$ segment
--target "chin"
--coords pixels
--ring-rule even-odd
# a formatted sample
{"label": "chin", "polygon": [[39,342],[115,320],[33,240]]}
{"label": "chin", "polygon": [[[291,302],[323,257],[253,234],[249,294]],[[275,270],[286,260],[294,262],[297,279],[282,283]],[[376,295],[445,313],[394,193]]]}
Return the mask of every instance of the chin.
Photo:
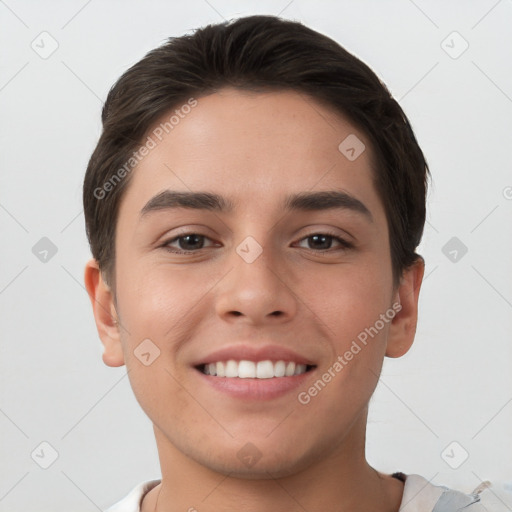
{"label": "chin", "polygon": [[260,451],[253,443],[247,443],[235,452],[235,457],[227,457],[225,452],[216,454],[211,450],[212,456],[207,460],[195,459],[201,464],[218,473],[235,478],[251,480],[262,480],[287,477],[302,472],[314,463],[314,456],[297,452],[297,444],[288,453],[278,450],[267,442],[267,446]]}

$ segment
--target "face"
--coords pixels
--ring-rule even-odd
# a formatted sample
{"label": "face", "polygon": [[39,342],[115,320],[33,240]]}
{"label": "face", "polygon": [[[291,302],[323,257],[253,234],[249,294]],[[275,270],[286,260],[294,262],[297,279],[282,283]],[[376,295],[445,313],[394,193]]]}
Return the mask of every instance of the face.
{"label": "face", "polygon": [[[137,400],[160,433],[161,441],[203,466],[252,478],[268,474],[285,475],[309,466],[319,458],[341,454],[355,424],[360,425],[377,382],[390,337],[398,296],[392,285],[391,261],[385,212],[373,184],[370,141],[348,121],[312,99],[294,92],[251,93],[225,89],[200,99],[137,165],[120,206],[116,238],[116,304],[123,358]],[[355,151],[338,146],[349,136]],[[366,149],[354,159],[362,146],[353,145],[363,143]]]}

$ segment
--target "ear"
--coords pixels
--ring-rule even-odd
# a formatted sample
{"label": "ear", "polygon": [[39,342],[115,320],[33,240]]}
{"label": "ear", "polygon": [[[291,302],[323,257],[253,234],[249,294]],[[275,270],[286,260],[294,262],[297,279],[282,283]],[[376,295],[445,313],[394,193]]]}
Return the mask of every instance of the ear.
{"label": "ear", "polygon": [[92,259],[85,265],[84,279],[86,288],[90,299],[99,336],[104,346],[103,361],[107,366],[117,367],[124,365],[124,358],[120,336],[120,332],[114,298],[110,288],[104,280],[96,260]]}
{"label": "ear", "polygon": [[416,261],[410,268],[404,270],[401,281],[396,293],[395,301],[401,304],[401,308],[394,317],[391,323],[388,335],[387,349],[385,355],[391,358],[397,358],[402,356],[409,350],[413,343],[416,331],[418,312],[418,302],[420,289],[423,278],[425,266],[424,259],[419,255]]}

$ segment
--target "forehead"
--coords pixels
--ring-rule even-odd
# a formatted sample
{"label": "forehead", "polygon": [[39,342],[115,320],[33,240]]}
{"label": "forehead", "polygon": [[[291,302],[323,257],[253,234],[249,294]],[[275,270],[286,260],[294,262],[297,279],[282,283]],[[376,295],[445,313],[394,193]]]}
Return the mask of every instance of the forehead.
{"label": "forehead", "polygon": [[283,196],[306,191],[325,190],[344,190],[359,198],[373,210],[382,210],[373,185],[372,157],[370,145],[366,136],[339,113],[308,96],[294,91],[250,92],[227,88],[197,99],[197,104],[192,108],[180,109],[179,105],[164,115],[147,133],[156,144],[134,169],[123,203],[129,203],[140,211],[148,199],[166,189],[189,191],[211,191],[230,198],[236,207],[255,205],[269,212]]}

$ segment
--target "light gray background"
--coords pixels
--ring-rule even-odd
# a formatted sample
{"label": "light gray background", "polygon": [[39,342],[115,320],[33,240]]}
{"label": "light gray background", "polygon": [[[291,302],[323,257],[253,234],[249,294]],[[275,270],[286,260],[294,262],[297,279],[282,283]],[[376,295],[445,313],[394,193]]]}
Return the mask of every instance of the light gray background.
{"label": "light gray background", "polygon": [[[0,272],[1,344],[0,440],[0,511],[92,511],[108,507],[141,481],[161,477],[151,424],[131,393],[125,367],[109,368],[101,360],[102,350],[83,283],[83,266],[89,255],[81,203],[81,187],[86,164],[100,133],[100,109],[109,89],[120,74],[169,36],[180,35],[204,24],[254,13],[278,14],[299,21],[331,37],[369,64],[388,86],[409,116],[434,176],[428,200],[428,220],[420,250],[426,260],[426,276],[421,292],[419,325],[415,345],[403,359],[387,360],[372,403],[368,428],[368,459],[379,471],[417,473],[430,480],[469,492],[487,478],[512,493],[512,269],[512,161],[512,0],[458,1],[260,1],[190,0],[186,2],[73,0],[48,2],[0,0],[0,88],[1,150],[0,214],[2,262]],[[48,237],[59,251],[42,263],[31,250],[42,237]],[[454,236],[469,249],[454,262],[443,253],[443,247]],[[58,49],[44,60],[30,45],[49,48],[51,43],[44,31],[58,42]],[[40,443],[47,442],[59,453],[56,461],[45,470],[38,463],[50,462],[51,449]],[[460,465],[466,450],[470,457]]]}

